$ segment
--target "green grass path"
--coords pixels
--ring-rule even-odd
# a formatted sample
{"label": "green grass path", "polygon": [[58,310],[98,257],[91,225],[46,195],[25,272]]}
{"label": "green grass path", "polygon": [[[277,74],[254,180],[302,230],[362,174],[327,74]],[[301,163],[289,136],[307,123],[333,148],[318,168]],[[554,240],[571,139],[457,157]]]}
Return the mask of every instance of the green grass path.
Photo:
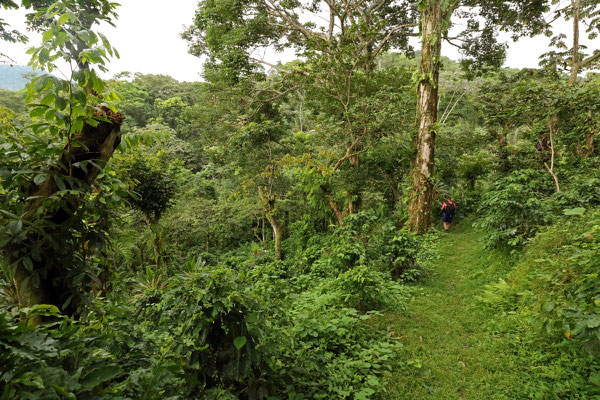
{"label": "green grass path", "polygon": [[487,320],[491,317],[490,312],[482,307],[476,298],[484,289],[486,284],[497,282],[499,278],[506,275],[508,264],[506,257],[501,254],[485,250],[480,240],[481,234],[471,226],[470,221],[464,221],[449,234],[442,233],[438,246],[439,258],[430,261],[426,267],[429,276],[419,285],[423,292],[415,297],[405,314],[385,316],[386,322],[390,328],[402,341],[409,364],[396,369],[388,384],[388,399],[513,399],[512,390],[519,382],[518,367],[511,355],[506,352],[506,338],[491,334],[485,326]]}

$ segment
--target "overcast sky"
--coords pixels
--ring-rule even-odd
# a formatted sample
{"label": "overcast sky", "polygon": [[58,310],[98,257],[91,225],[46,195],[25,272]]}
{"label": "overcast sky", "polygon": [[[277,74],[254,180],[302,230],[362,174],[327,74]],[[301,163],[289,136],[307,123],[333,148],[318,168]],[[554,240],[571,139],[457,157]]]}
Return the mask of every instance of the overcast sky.
{"label": "overcast sky", "polygon": [[[100,30],[105,34],[120,53],[121,58],[110,63],[109,68],[112,75],[123,71],[170,75],[181,81],[192,81],[201,79],[202,63],[200,59],[188,54],[186,42],[179,37],[185,26],[192,23],[198,0],[121,0],[122,5],[118,9],[119,18],[116,22],[117,27],[101,26]],[[548,50],[548,38],[523,39],[516,43],[510,43],[506,66],[515,68],[538,67],[539,56]],[[26,65],[29,57],[24,53],[28,46],[3,43],[0,52],[7,54],[18,64]],[[12,27],[24,31],[24,11],[0,11],[3,17]],[[443,48],[443,54],[457,61],[460,57],[455,47],[446,44]],[[292,57],[288,54],[267,54],[269,61],[289,61]],[[30,34],[30,44],[38,44],[39,36]]]}

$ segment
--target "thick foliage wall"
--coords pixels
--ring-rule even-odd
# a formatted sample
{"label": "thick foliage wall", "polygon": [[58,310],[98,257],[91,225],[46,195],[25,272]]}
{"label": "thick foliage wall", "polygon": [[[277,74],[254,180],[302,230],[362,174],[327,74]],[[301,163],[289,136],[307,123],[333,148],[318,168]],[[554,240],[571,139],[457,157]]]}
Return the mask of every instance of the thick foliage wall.
{"label": "thick foliage wall", "polygon": [[520,396],[531,398],[593,398],[600,395],[600,359],[597,352],[600,347],[600,324],[598,304],[600,289],[597,279],[600,249],[598,238],[600,226],[600,214],[594,210],[585,212],[581,209],[561,218],[552,226],[541,230],[523,250],[523,255],[508,279],[489,286],[480,300],[498,314],[489,327],[492,331],[501,332],[512,338],[510,351],[514,352],[523,366],[524,382],[536,382],[516,389]]}
{"label": "thick foliage wall", "polygon": [[[2,373],[4,390],[16,396],[32,391],[38,397],[64,395],[95,398],[168,398],[295,399],[322,398],[375,399],[385,391],[384,380],[402,349],[401,344],[383,327],[374,329],[372,322],[383,310],[403,310],[411,296],[411,290],[392,279],[392,274],[414,279],[422,253],[420,240],[405,232],[397,232],[391,223],[373,213],[362,213],[347,219],[348,223],[331,233],[306,241],[306,250],[281,263],[262,258],[250,247],[226,255],[222,262],[231,266],[208,266],[198,257],[178,266],[176,274],[169,278],[151,269],[115,287],[105,300],[97,300],[80,322],[63,320],[52,310],[57,322],[35,329],[20,326],[15,314],[3,313],[0,345],[5,356]],[[299,242],[307,230],[299,228],[290,233],[289,242]],[[77,359],[75,365],[64,355],[71,355]]]}

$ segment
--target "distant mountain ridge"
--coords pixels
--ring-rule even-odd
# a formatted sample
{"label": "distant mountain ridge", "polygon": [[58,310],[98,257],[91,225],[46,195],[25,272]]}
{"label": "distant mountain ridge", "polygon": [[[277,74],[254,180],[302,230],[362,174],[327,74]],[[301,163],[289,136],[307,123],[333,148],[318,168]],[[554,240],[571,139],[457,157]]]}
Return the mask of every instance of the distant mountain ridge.
{"label": "distant mountain ridge", "polygon": [[23,89],[28,84],[28,80],[22,76],[25,74],[40,74],[42,71],[36,71],[31,68],[26,66],[12,65],[0,64],[0,88],[13,91],[17,91]]}

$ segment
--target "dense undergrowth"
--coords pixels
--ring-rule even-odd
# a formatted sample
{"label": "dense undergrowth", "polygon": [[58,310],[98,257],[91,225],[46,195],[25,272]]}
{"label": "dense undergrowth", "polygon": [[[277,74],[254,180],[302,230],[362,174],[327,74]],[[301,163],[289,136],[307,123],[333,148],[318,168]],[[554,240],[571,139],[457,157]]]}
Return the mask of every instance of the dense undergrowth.
{"label": "dense undergrowth", "polygon": [[383,380],[402,351],[402,345],[384,329],[373,329],[368,320],[383,312],[398,312],[405,308],[411,296],[411,288],[392,278],[392,274],[403,279],[415,279],[419,274],[418,262],[423,256],[422,241],[372,213],[360,213],[347,218],[345,225],[328,234],[312,235],[299,228],[286,244],[303,248],[284,262],[268,262],[247,248],[225,255],[220,266],[208,266],[199,258],[173,269],[169,277],[148,270],[142,278],[126,280],[107,297],[94,302],[85,316],[77,322],[59,316],[58,310],[42,309],[50,322],[36,329],[19,325],[19,312],[3,310],[0,341],[4,349],[0,374],[6,399],[28,393],[28,398],[52,398],[59,396],[98,398],[126,397],[143,399],[176,398],[284,398],[289,399],[318,398],[376,398],[385,390]]}
{"label": "dense undergrowth", "polygon": [[597,237],[600,229],[600,212],[592,210],[585,213],[581,209],[580,215],[572,215],[561,218],[551,226],[543,229],[527,244],[520,259],[509,276],[487,287],[480,299],[484,305],[494,311],[497,316],[491,320],[488,328],[491,334],[500,333],[511,339],[505,350],[515,354],[519,362],[523,384],[520,396],[541,399],[594,398],[600,395],[600,360],[597,355],[600,342],[600,322],[598,315],[600,300],[600,285],[598,281],[598,268],[600,264],[600,243]]}
{"label": "dense undergrowth", "polygon": [[[482,218],[476,222],[476,226],[483,228],[487,235],[486,242],[489,247],[501,247],[515,249],[522,247],[524,243],[542,228],[555,223],[559,217],[565,213],[578,213],[577,209],[596,207],[600,204],[600,176],[593,162],[583,162],[578,173],[568,172],[564,174],[564,180],[568,185],[565,190],[556,193],[551,179],[546,171],[531,169],[519,169],[511,172],[511,174],[496,181],[483,196],[478,211]],[[582,170],[588,172],[582,174]]]}

